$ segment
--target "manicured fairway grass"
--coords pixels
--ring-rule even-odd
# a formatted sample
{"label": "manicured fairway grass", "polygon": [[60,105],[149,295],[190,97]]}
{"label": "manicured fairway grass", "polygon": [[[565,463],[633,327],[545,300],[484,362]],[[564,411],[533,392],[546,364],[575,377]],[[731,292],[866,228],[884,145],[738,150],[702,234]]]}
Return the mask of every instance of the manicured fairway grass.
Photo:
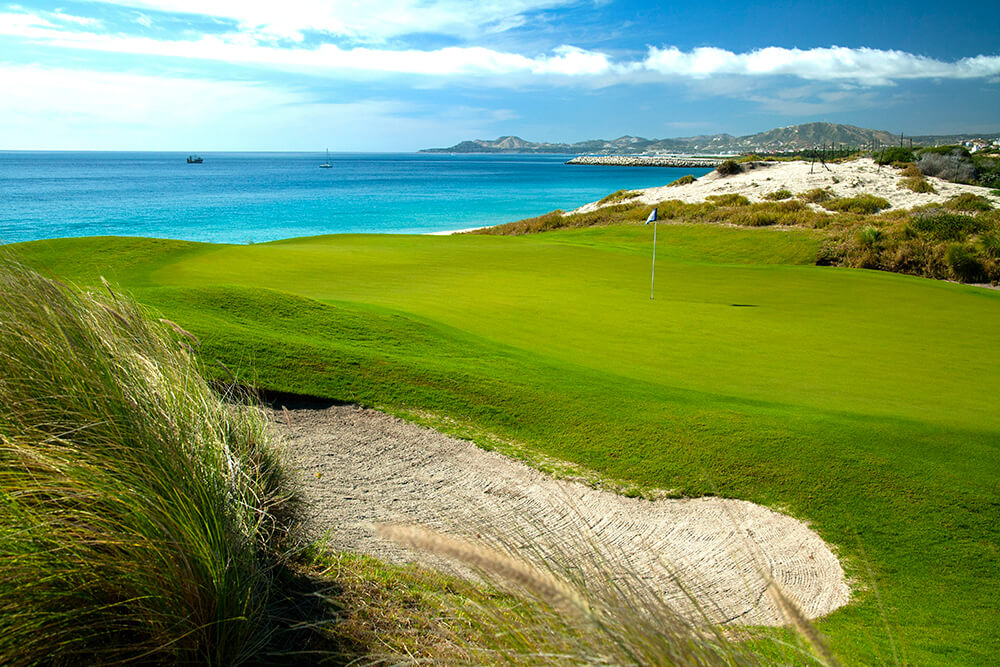
{"label": "manicured fairway grass", "polygon": [[65,279],[92,285],[100,273],[202,338],[205,358],[217,359],[263,387],[380,405],[485,442],[513,441],[524,450],[561,458],[623,482],[689,494],[714,493],[764,502],[808,520],[840,553],[856,590],[855,602],[818,624],[846,662],[985,663],[1000,651],[995,624],[1000,594],[1000,355],[1000,292],[888,274],[811,266],[820,241],[808,231],[665,225],[659,228],[656,299],[649,300],[650,227],[622,226],[515,237],[331,236],[248,246],[219,246],[139,239],[81,239],[17,245],[26,258]]}

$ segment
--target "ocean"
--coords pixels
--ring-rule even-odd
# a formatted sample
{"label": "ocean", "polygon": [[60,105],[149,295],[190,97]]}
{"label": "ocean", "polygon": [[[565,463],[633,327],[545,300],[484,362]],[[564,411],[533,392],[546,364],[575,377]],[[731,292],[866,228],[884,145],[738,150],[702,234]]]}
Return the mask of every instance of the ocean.
{"label": "ocean", "polygon": [[555,209],[569,210],[623,188],[630,189],[663,185],[687,173],[700,175],[710,170],[639,167],[572,166],[563,164],[569,155],[330,154],[331,169],[318,168],[326,159],[323,153],[205,153],[203,164],[186,164],[186,154],[127,152],[8,152],[0,152],[0,243],[97,235],[143,236],[226,243],[247,243],[334,233],[429,233],[492,225],[539,215]]}

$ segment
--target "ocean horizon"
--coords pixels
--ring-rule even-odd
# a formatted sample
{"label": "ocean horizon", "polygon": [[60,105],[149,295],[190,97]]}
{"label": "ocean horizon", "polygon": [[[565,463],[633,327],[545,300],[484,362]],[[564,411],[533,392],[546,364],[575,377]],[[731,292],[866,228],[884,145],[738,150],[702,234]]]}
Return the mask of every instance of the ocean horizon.
{"label": "ocean horizon", "polygon": [[83,236],[139,236],[240,244],[337,233],[437,233],[494,225],[543,214],[556,209],[569,210],[618,190],[660,186],[688,173],[701,175],[710,169],[644,167],[576,166],[563,164],[573,155],[394,153],[329,153],[329,170],[318,166],[327,160],[324,152],[205,152],[203,164],[187,164],[185,152],[0,151],[0,243]]}

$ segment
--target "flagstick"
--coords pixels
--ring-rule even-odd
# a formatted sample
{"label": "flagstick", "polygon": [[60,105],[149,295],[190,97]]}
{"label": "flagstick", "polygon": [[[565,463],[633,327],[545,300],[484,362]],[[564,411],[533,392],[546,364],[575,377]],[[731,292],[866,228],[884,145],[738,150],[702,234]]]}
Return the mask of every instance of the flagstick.
{"label": "flagstick", "polygon": [[654,240],[652,257],[651,278],[651,288],[650,299],[653,300],[654,298],[655,270],[655,256],[656,242],[657,222],[654,218]]}

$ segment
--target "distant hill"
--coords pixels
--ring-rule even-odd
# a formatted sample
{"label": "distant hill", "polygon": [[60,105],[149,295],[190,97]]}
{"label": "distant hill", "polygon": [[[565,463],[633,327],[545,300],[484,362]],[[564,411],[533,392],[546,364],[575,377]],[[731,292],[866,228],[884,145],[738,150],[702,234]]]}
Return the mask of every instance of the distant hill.
{"label": "distant hill", "polygon": [[[626,135],[612,140],[592,140],[575,143],[539,143],[527,141],[517,136],[504,136],[494,140],[474,140],[464,141],[449,148],[426,149],[420,152],[435,153],[528,153],[612,155],[661,153],[696,154],[707,155],[752,152],[777,152],[801,150],[824,146],[866,147],[874,144],[891,145],[899,142],[899,136],[887,131],[861,128],[855,126],[820,122],[773,129],[765,132],[738,137],[727,134],[705,135],[655,140]],[[930,135],[905,137],[923,145],[954,143],[966,139],[999,135]]]}

